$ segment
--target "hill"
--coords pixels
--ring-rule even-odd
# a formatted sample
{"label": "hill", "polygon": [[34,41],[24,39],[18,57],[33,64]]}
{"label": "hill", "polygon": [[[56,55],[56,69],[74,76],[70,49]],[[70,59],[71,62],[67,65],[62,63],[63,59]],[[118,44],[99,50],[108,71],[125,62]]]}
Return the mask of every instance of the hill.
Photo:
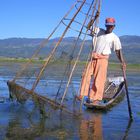
{"label": "hill", "polygon": [[[10,38],[6,39],[0,39],[0,57],[11,57],[17,58],[21,57],[26,58],[32,57],[31,56],[38,47],[39,47],[40,43],[44,41],[44,38]],[[120,36],[120,38],[123,48],[123,52],[128,63],[140,63],[139,55],[140,49],[140,36],[132,36],[126,35],[124,36]],[[55,46],[54,45],[58,40],[60,38],[55,38],[51,40],[50,40],[47,46],[42,50],[40,55],[43,57],[44,57],[49,53],[52,48],[51,46]],[[66,37],[68,38],[64,38],[61,44],[59,45],[64,46],[65,50],[68,50],[69,53],[69,46],[72,46],[74,41],[77,39],[74,37]],[[85,45],[86,46],[88,46],[92,44],[92,41],[90,40],[86,40]],[[85,47],[86,49],[82,50],[85,52],[83,54],[85,55],[90,51]],[[111,60],[116,62],[116,58],[111,56]],[[79,45],[82,41],[83,40],[79,40]],[[79,50],[77,47],[77,51]],[[59,49],[58,52],[60,51]]]}

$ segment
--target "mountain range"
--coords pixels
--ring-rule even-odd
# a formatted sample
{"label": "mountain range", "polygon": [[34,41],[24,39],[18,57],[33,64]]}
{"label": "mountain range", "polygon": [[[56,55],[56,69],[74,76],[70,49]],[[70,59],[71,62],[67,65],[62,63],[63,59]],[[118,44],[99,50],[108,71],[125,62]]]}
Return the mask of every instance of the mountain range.
{"label": "mountain range", "polygon": [[[24,58],[28,58],[32,56],[35,51],[45,39],[43,38],[10,38],[6,39],[0,39],[0,57],[8,57],[17,58],[21,57]],[[140,63],[139,55],[140,49],[140,36],[124,35],[125,36],[120,36],[120,38],[122,45],[123,49],[123,53],[127,62],[130,63]],[[59,39],[60,38],[56,38],[49,40],[49,41],[46,47],[40,52],[40,56],[44,57],[52,50],[52,46],[53,46],[56,44]],[[67,50],[67,52],[71,51],[68,49],[74,44],[73,42],[77,39],[74,37],[67,37],[63,39],[60,45]],[[90,46],[92,45],[92,41],[90,40],[86,40],[85,42],[85,46]],[[85,48],[83,51],[84,53],[82,54],[87,55],[90,50]],[[62,47],[59,51],[58,49],[58,55],[60,55],[59,52],[62,52]],[[79,46],[82,41],[83,40],[79,40],[78,42]],[[115,61],[114,57],[111,56],[111,60],[114,61]],[[77,51],[80,49],[78,48],[75,50]]]}

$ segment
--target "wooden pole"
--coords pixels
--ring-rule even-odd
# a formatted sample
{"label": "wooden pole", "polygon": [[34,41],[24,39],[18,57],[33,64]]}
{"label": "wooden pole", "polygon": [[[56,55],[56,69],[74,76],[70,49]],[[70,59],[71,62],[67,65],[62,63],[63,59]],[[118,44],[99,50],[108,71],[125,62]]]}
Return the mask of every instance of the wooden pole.
{"label": "wooden pole", "polygon": [[127,82],[126,77],[126,73],[123,67],[122,71],[123,69],[123,74],[125,86],[127,99],[128,106],[129,116],[132,121],[133,119],[131,108],[129,96]]}

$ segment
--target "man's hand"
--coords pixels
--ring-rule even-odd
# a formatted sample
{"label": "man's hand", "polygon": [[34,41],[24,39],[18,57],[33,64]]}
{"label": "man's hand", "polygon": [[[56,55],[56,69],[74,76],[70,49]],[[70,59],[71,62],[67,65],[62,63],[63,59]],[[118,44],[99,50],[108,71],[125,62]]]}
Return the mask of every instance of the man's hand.
{"label": "man's hand", "polygon": [[97,11],[95,16],[94,19],[91,19],[87,26],[87,29],[90,30],[90,28],[98,17],[99,17],[100,13],[101,12]]}
{"label": "man's hand", "polygon": [[96,19],[99,17],[100,13],[101,12],[97,11],[95,16],[95,20]]}
{"label": "man's hand", "polygon": [[95,20],[93,19],[88,23],[87,28],[89,31],[90,29],[93,24]]}

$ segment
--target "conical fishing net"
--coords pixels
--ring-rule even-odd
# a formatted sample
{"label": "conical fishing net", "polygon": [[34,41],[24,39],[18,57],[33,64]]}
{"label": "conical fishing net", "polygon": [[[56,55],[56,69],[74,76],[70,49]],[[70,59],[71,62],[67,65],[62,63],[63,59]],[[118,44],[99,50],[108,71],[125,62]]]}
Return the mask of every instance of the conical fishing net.
{"label": "conical fishing net", "polygon": [[[84,1],[77,0],[71,8],[62,19],[54,29],[48,38],[46,39],[38,45],[38,49],[33,53],[33,55],[26,64],[22,65],[20,69],[17,73],[13,80],[9,81],[8,84],[11,97],[15,97],[19,102],[23,103],[29,99],[33,99],[42,109],[44,105],[49,102],[53,106],[60,108],[64,107],[64,106],[70,110],[76,109],[77,104],[74,103],[75,97],[79,90],[80,86],[80,82],[83,70],[86,66],[87,62],[90,58],[90,54],[93,48],[92,45],[90,33],[87,28],[89,21],[95,17],[96,13],[100,11],[100,0],[91,1],[89,0],[82,0]],[[96,25],[93,24],[94,29]]]}

